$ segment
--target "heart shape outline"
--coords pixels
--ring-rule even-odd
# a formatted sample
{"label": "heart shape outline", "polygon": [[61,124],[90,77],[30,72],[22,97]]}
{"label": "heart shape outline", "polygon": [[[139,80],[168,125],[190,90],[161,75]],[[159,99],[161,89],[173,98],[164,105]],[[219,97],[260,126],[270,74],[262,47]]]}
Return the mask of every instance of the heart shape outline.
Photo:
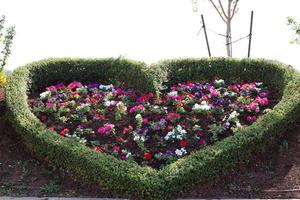
{"label": "heart shape outline", "polygon": [[[151,199],[165,199],[177,193],[188,190],[193,185],[216,177],[237,166],[238,163],[248,161],[252,154],[264,150],[268,145],[276,140],[287,129],[295,122],[300,114],[300,81],[299,74],[289,66],[274,61],[246,59],[239,60],[222,58],[165,60],[149,66],[140,62],[121,59],[72,59],[64,58],[62,59],[51,59],[43,60],[29,64],[17,69],[9,79],[6,89],[8,118],[31,151],[41,159],[46,159],[51,165],[76,174],[83,178],[95,183],[106,189],[129,196]],[[281,101],[269,112],[261,117],[254,124],[243,129],[234,135],[203,149],[193,152],[188,156],[182,158],[160,170],[153,169],[149,167],[142,167],[136,164],[119,160],[111,156],[104,156],[85,147],[61,137],[46,129],[44,125],[32,114],[28,106],[26,93],[28,89],[37,90],[46,83],[53,76],[51,81],[66,79],[65,74],[78,72],[74,68],[82,72],[87,72],[87,68],[95,66],[103,61],[107,65],[99,71],[92,70],[88,73],[79,75],[81,79],[95,78],[99,74],[108,77],[117,74],[119,80],[128,82],[137,87],[142,83],[135,83],[131,80],[126,79],[128,74],[141,78],[145,87],[140,89],[158,91],[166,80],[176,81],[195,80],[205,80],[220,74],[223,79],[249,80],[256,75],[256,79],[263,79],[274,85],[277,84],[282,90]]]}

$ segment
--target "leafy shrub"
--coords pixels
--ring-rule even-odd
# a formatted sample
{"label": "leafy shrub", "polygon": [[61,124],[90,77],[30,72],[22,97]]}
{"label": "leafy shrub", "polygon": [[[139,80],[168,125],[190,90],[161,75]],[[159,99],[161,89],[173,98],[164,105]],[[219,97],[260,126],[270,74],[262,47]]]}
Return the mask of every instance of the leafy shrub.
{"label": "leafy shrub", "polygon": [[[25,143],[39,158],[44,159],[51,165],[73,173],[91,182],[99,185],[104,189],[142,199],[165,199],[189,189],[194,185],[222,175],[233,169],[241,162],[248,162],[253,154],[264,151],[267,146],[275,142],[300,119],[300,83],[299,74],[289,66],[274,61],[245,59],[241,60],[218,58],[210,59],[184,59],[163,61],[148,67],[143,63],[130,61],[122,59],[52,59],[39,61],[16,69],[9,78],[6,90],[7,116],[17,131],[23,138]],[[133,87],[146,91],[156,91],[172,84],[187,80],[200,81],[211,80],[217,77],[230,81],[261,81],[273,87],[278,91],[277,98],[281,100],[273,109],[264,115],[250,126],[237,131],[235,135],[225,139],[176,161],[160,170],[156,170],[149,167],[141,167],[135,163],[122,161],[110,156],[105,156],[67,138],[63,138],[49,130],[31,112],[27,100],[27,92],[39,92],[47,86],[59,82],[70,82],[74,80],[85,82],[92,81],[114,83],[123,82]]]}

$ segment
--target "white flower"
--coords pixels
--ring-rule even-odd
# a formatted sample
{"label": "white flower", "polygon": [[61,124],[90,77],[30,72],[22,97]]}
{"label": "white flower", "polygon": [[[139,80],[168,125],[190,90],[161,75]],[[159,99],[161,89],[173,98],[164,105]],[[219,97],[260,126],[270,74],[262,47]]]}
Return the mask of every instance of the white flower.
{"label": "white flower", "polygon": [[184,135],[188,132],[179,125],[177,125],[177,127],[172,130],[173,131],[168,132],[166,136],[163,138],[166,140],[171,140],[169,139],[178,140],[182,140]]}
{"label": "white flower", "polygon": [[123,113],[127,111],[127,107],[125,105],[122,101],[119,101],[116,105],[119,111],[121,111]]}
{"label": "white flower", "polygon": [[215,83],[219,84],[223,84],[222,85],[226,82],[222,79],[218,79],[220,80],[215,80]]}
{"label": "white flower", "polygon": [[42,93],[41,92],[40,97],[42,99],[47,99],[51,97],[51,91],[46,91]]}
{"label": "white flower", "polygon": [[135,117],[136,120],[138,121],[142,121],[143,119],[141,114],[137,114]]}
{"label": "white flower", "polygon": [[239,127],[243,127],[242,126],[238,120],[236,123],[236,127],[241,128]]}
{"label": "white flower", "polygon": [[176,155],[179,156],[180,156],[184,155],[188,152],[183,148],[179,149],[176,149],[175,152]]}
{"label": "white flower", "polygon": [[154,105],[153,107],[154,109],[158,109],[161,108],[157,105]]}
{"label": "white flower", "polygon": [[112,90],[114,90],[114,86],[111,84],[109,85],[101,85],[100,84],[99,89],[107,91],[108,90],[114,91]]}
{"label": "white flower", "polygon": [[228,121],[232,120],[230,119],[235,119],[236,118],[240,115],[237,111],[233,111],[232,114],[231,112],[228,118]]}
{"label": "white flower", "polygon": [[133,153],[129,152],[126,154],[126,158],[128,158],[132,156],[132,154]]}
{"label": "white flower", "polygon": [[178,94],[178,92],[176,91],[172,91],[168,93],[168,96],[177,96]]}
{"label": "white flower", "polygon": [[258,86],[262,86],[264,84],[261,82],[257,82],[256,85]]}
{"label": "white flower", "polygon": [[145,140],[145,136],[137,134],[135,134],[133,140],[137,142],[144,142]]}
{"label": "white flower", "polygon": [[115,104],[115,101],[111,100],[113,101],[108,101],[110,100],[106,101],[105,100],[104,105],[107,107],[111,106]]}
{"label": "white flower", "polygon": [[197,111],[207,111],[211,109],[211,106],[209,105],[208,104],[206,101],[202,101],[200,105],[196,103],[196,105],[195,103],[192,109],[192,110]]}

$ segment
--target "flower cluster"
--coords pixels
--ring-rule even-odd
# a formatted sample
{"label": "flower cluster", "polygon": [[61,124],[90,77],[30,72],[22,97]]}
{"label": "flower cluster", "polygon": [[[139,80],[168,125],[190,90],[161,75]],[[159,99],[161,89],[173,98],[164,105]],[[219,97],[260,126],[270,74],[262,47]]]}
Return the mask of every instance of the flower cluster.
{"label": "flower cluster", "polygon": [[260,115],[268,111],[276,102],[272,98],[270,90],[261,83],[257,82],[247,83],[227,83],[222,79],[211,82],[194,82],[180,83],[169,88],[166,93],[162,93],[160,101],[155,100],[152,93],[141,94],[133,90],[121,86],[94,84],[85,85],[79,82],[73,82],[68,85],[62,83],[50,86],[37,97],[30,98],[29,103],[34,114],[47,125],[48,129],[55,131],[63,137],[68,137],[86,145],[96,151],[111,155],[123,160],[133,160],[142,165],[146,164],[156,168],[160,168],[188,154],[192,151],[200,149],[235,133],[236,129],[239,129],[256,121]]}

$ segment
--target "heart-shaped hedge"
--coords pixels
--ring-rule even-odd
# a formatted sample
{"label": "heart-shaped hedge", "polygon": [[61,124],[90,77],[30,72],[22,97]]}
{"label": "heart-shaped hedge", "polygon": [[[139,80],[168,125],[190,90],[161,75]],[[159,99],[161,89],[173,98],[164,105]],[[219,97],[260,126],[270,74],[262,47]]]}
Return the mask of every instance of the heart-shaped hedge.
{"label": "heart-shaped hedge", "polygon": [[[248,161],[254,153],[263,151],[268,145],[274,142],[298,120],[300,115],[300,83],[299,74],[290,67],[286,65],[272,61],[247,59],[241,60],[218,58],[212,59],[187,59],[163,61],[148,67],[140,62],[129,61],[124,59],[50,59],[37,62],[16,69],[10,77],[6,88],[7,112],[9,119],[17,131],[21,135],[29,149],[41,159],[47,160],[49,164],[71,172],[93,183],[99,184],[101,188],[131,196],[143,199],[164,199],[190,188],[195,184],[220,176],[227,171],[236,167],[238,163]],[[142,91],[151,91],[159,95],[159,91],[163,85],[177,84],[178,82],[191,80],[196,81],[209,81],[217,76],[230,82],[250,81],[261,81],[279,91],[280,102],[269,112],[261,117],[253,124],[238,131],[235,135],[193,153],[159,170],[148,167],[142,167],[133,162],[122,161],[110,156],[103,155],[67,138],[63,138],[49,130],[33,115],[27,103],[27,92],[39,92],[45,87],[58,82],[70,82],[74,80],[85,82],[107,82],[115,84],[125,83],[129,86]]]}

